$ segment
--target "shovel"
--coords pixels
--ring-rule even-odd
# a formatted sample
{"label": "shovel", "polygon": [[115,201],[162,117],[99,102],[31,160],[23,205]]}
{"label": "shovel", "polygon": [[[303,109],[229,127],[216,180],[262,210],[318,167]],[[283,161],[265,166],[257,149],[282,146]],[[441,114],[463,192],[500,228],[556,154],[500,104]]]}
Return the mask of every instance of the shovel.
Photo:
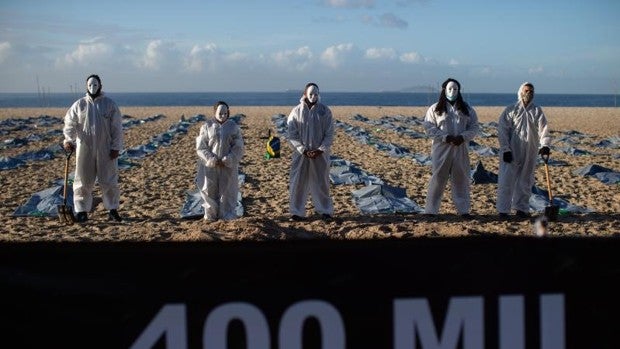
{"label": "shovel", "polygon": [[66,157],[64,177],[63,196],[63,204],[57,206],[58,213],[59,217],[61,223],[72,224],[77,221],[71,206],[67,206],[67,191],[68,181],[69,165],[69,161],[73,151],[68,151],[70,152],[65,151]]}
{"label": "shovel", "polygon": [[548,168],[549,154],[545,155],[541,154],[541,158],[543,159],[545,169],[547,186],[548,193],[549,199],[549,204],[545,208],[544,214],[548,219],[550,221],[556,221],[558,217],[559,211],[559,206],[553,205],[553,197],[551,189],[550,177]]}

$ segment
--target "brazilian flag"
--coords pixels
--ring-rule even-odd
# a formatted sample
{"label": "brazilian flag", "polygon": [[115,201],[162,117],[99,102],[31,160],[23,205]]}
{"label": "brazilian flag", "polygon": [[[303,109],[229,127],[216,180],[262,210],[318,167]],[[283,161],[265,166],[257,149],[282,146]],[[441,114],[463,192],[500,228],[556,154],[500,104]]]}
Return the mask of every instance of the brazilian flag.
{"label": "brazilian flag", "polygon": [[266,151],[265,158],[267,159],[276,158],[280,158],[280,140],[278,137],[271,135],[271,130],[269,130],[269,134],[268,139],[266,145]]}

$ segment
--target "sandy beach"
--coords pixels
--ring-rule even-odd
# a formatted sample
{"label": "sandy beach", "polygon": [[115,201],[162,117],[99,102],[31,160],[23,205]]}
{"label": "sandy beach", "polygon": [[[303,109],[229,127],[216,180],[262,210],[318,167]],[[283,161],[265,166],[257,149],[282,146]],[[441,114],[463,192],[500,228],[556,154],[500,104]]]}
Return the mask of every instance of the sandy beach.
{"label": "sandy beach", "polygon": [[[237,220],[208,223],[200,219],[181,219],[180,212],[189,190],[193,190],[196,167],[195,140],[201,123],[194,124],[186,135],[175,138],[171,146],[162,148],[139,161],[139,166],[121,171],[121,213],[125,219],[122,223],[108,222],[106,211],[101,203],[96,206],[85,224],[64,225],[55,217],[13,217],[13,212],[36,192],[51,186],[51,182],[62,178],[65,159],[60,157],[47,161],[31,161],[24,167],[0,171],[1,201],[0,241],[181,241],[323,239],[366,239],[474,236],[500,234],[523,236],[534,235],[530,220],[498,220],[495,209],[496,184],[472,184],[472,206],[473,220],[465,221],[456,215],[450,197],[449,186],[445,191],[440,216],[428,217],[417,214],[389,214],[363,215],[353,203],[351,193],[362,185],[332,185],[331,190],[335,207],[335,219],[327,222],[313,216],[310,201],[308,207],[309,219],[303,222],[288,222],[288,176],[290,161],[290,148],[283,143],[281,159],[264,159],[266,131],[274,128],[271,117],[276,114],[288,114],[293,106],[239,107],[231,105],[231,114],[245,114],[241,127],[247,149],[240,167],[247,179],[241,189],[245,214]],[[554,151],[551,158],[568,162],[568,166],[550,167],[552,188],[555,195],[573,204],[591,209],[594,213],[565,215],[550,226],[550,236],[618,236],[620,232],[620,189],[618,185],[607,185],[592,177],[576,176],[573,171],[589,164],[596,164],[620,172],[620,160],[615,156],[619,149],[595,147],[595,143],[620,134],[620,108],[572,108],[546,107],[545,111],[554,139],[562,136],[562,132],[577,131],[587,135],[574,147],[589,151],[590,155],[576,156]],[[367,144],[360,143],[338,128],[332,150],[334,154],[381,178],[386,184],[404,188],[408,197],[423,207],[430,175],[430,166],[420,165],[407,158],[393,158]],[[428,107],[337,107],[331,107],[336,120],[367,129],[376,138],[406,147],[416,152],[430,154],[431,141],[427,139],[414,139],[355,120],[351,116],[358,114],[372,120],[388,116],[413,116],[422,119]],[[138,119],[164,114],[164,118],[125,130],[125,148],[146,144],[152,136],[162,133],[179,120],[199,114],[210,116],[213,110],[210,106],[190,107],[121,107],[122,114]],[[45,115],[62,118],[67,110],[63,108],[0,109],[0,119],[35,117]],[[29,151],[34,151],[62,142],[62,137],[50,140],[32,142],[22,147],[0,149],[0,157],[11,157]],[[2,141],[63,128],[61,124],[32,130],[16,130],[1,136]],[[504,107],[475,107],[481,123],[496,121]],[[488,171],[498,173],[498,157],[482,157],[472,152],[470,158],[473,166],[479,159]],[[546,189],[544,167],[538,166],[536,173],[536,185]],[[478,138],[474,141],[486,146],[498,147],[497,137]],[[95,196],[101,196],[96,187]]]}

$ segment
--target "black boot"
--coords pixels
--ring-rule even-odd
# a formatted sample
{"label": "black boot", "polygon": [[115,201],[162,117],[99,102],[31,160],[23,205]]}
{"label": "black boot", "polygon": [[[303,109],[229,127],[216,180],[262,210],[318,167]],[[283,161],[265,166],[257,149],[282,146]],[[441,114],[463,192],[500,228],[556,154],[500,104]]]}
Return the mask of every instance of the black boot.
{"label": "black boot", "polygon": [[76,215],[76,222],[81,223],[83,223],[87,221],[88,219],[87,213],[85,212],[78,212]]}
{"label": "black boot", "polygon": [[121,217],[116,209],[111,209],[109,212],[108,216],[109,220],[118,221],[116,222],[121,222],[122,220],[122,218]]}
{"label": "black boot", "polygon": [[527,212],[518,210],[516,212],[516,216],[519,218],[525,219],[523,218],[529,218],[530,216],[531,215]]}

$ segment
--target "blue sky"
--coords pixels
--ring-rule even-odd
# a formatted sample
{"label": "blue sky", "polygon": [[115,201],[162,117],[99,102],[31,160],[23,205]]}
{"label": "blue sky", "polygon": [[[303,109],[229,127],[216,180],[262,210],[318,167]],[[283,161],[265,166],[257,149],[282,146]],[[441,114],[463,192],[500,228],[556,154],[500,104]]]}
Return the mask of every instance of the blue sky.
{"label": "blue sky", "polygon": [[101,75],[105,92],[160,92],[266,91],[301,90],[308,81],[317,82],[323,91],[372,91],[399,90],[416,86],[436,86],[450,76],[459,80],[465,92],[512,93],[524,81],[533,81],[538,93],[619,93],[620,87],[620,0],[533,0],[511,1],[485,0],[259,0],[178,0],[174,1],[110,0],[93,2],[66,0],[3,0],[0,4],[0,92],[37,92],[37,84],[51,92],[85,91],[84,78],[93,72]]}

